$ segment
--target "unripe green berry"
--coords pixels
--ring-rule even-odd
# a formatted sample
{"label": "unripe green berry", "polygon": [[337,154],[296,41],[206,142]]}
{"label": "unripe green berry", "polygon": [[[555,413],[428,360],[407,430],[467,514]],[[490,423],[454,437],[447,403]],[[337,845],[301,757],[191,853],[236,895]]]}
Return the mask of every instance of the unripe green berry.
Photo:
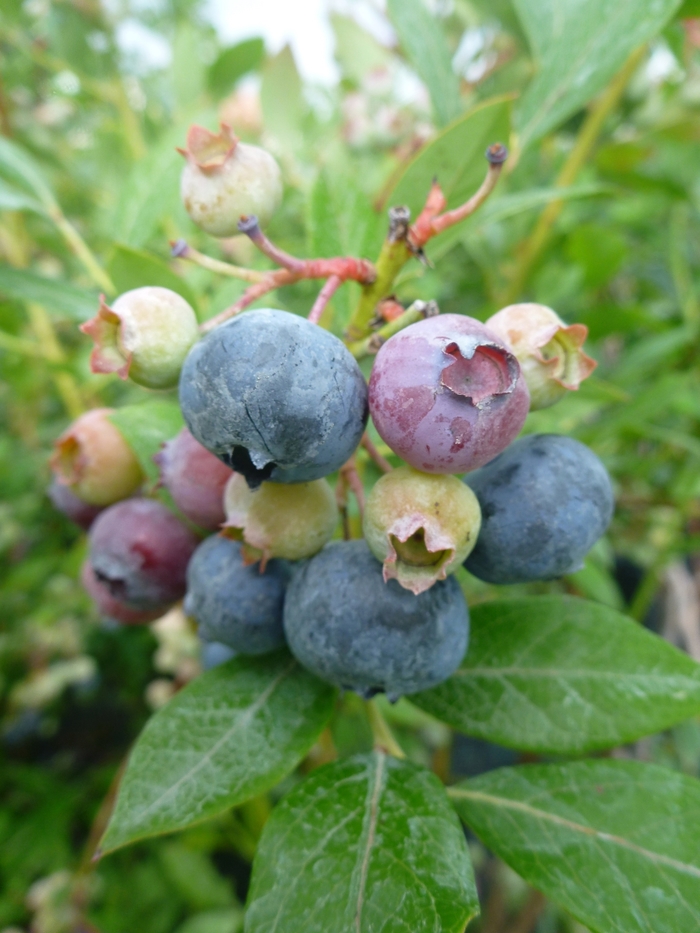
{"label": "unripe green berry", "polygon": [[584,324],[566,325],[551,308],[535,303],[522,303],[508,306],[495,314],[486,322],[487,326],[509,345],[519,362],[530,393],[530,410],[536,410],[548,407],[556,403],[569,391],[578,389],[581,382],[588,377],[597,363],[583,352],[582,347],[589,331]]}
{"label": "unripe green berry", "polygon": [[238,233],[238,222],[241,217],[255,215],[262,227],[268,222],[281,203],[282,195],[281,171],[273,156],[263,149],[239,141],[227,124],[221,124],[221,131],[218,135],[198,126],[192,126],[188,134],[186,150],[179,150],[187,160],[181,176],[181,197],[188,214],[196,225],[214,237],[228,237]]}
{"label": "unripe green berry", "polygon": [[137,459],[119,431],[107,418],[113,409],[102,408],[92,410],[79,417],[55,442],[51,466],[59,482],[69,487],[74,494],[84,501],[93,505],[106,506],[131,496],[141,485],[145,478]]}
{"label": "unripe green berry", "polygon": [[338,521],[338,510],[333,491],[325,478],[306,483],[284,484],[265,482],[257,489],[251,490],[242,474],[234,474],[228,482],[224,495],[224,506],[227,519],[221,533],[241,541],[244,558],[252,563],[261,559],[265,562],[273,557],[295,560],[305,559],[317,553],[331,539]]}
{"label": "unripe green berry", "polygon": [[177,384],[181,367],[187,354],[198,338],[198,326],[194,311],[185,299],[169,289],[153,286],[137,288],[123,294],[109,307],[102,296],[97,315],[81,326],[80,330],[92,337],[95,343],[91,356],[91,371],[98,373],[115,373],[123,379],[130,378],[139,385],[156,389],[171,388]]}
{"label": "unripe green berry", "polygon": [[384,475],[374,486],[368,497],[365,509],[363,527],[365,537],[374,556],[383,563],[384,580],[395,579],[405,588],[418,595],[457,569],[475,545],[481,524],[480,508],[475,494],[464,495],[464,490],[472,491],[454,475],[424,474],[406,465]]}

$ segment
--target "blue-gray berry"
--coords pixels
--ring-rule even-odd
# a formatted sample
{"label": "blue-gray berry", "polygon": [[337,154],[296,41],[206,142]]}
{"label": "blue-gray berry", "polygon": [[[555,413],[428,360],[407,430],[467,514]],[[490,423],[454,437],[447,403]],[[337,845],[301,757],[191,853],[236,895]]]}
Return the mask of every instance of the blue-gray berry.
{"label": "blue-gray berry", "polygon": [[364,540],[331,543],[296,571],[288,588],[284,613],[284,625],[289,648],[304,666],[323,679],[367,697],[385,691],[390,700],[434,686],[448,677],[459,665],[467,648],[469,625],[467,604],[459,586],[452,576],[416,596],[392,580],[384,583],[381,566],[371,553]]}
{"label": "blue-gray berry", "polygon": [[220,642],[243,654],[262,654],[284,645],[282,618],[285,590],[289,572],[288,566],[283,560],[270,560],[263,574],[258,564],[244,564],[240,542],[214,535],[202,542],[194,553],[187,570],[187,594],[184,607],[186,612],[198,622],[200,638],[210,642]]}
{"label": "blue-gray berry", "polygon": [[280,310],[260,309],[246,312],[214,330],[193,347],[184,364],[180,381],[180,404],[191,434],[205,447],[246,478],[251,487],[259,486],[263,480],[285,483],[309,482],[334,472],[350,457],[360,441],[368,416],[367,387],[356,361],[338,338],[304,318]]}
{"label": "blue-gray berry", "polygon": [[503,584],[552,579],[580,569],[585,555],[606,530],[613,514],[614,498],[610,479],[601,461],[587,446],[569,437],[543,434],[522,437],[488,464],[464,478],[479,499],[482,515],[481,530],[475,547],[465,562],[465,567],[475,576],[490,583]]}

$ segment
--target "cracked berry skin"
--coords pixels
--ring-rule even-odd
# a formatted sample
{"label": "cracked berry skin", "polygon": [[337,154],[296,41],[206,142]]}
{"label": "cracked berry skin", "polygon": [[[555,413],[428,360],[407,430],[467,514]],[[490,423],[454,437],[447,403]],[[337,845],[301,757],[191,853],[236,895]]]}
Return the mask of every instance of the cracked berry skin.
{"label": "cracked berry skin", "polygon": [[169,491],[177,507],[190,521],[207,530],[217,530],[225,520],[224,501],[224,488],[233,474],[231,470],[197,441],[187,429],[183,428],[176,437],[165,443],[154,459],[159,468],[161,482]]}
{"label": "cracked berry skin", "polygon": [[431,473],[456,474],[475,469],[490,461],[512,442],[523,426],[529,407],[529,393],[516,358],[503,341],[478,321],[464,315],[446,314],[419,321],[390,338],[377,353],[369,385],[370,412],[377,431],[390,448],[416,470]]}
{"label": "cracked berry skin", "polygon": [[417,597],[393,580],[384,583],[381,564],[376,560],[363,540],[331,542],[317,555],[297,569],[288,588],[284,613],[284,626],[289,648],[302,665],[321,678],[342,688],[353,690],[366,697],[385,691],[390,700],[431,687],[445,680],[460,664],[467,648],[469,628],[468,609],[460,587],[453,577],[438,582]]}
{"label": "cracked berry skin", "polygon": [[282,616],[286,585],[289,577],[289,566],[283,561],[270,559],[263,574],[258,564],[245,564],[240,543],[220,536],[212,536],[199,545],[190,563],[187,573],[187,594],[184,606],[186,613],[198,622],[200,638],[206,641],[222,643],[237,652],[252,655],[266,653],[283,645],[285,641],[282,622]]}
{"label": "cracked berry skin", "polygon": [[145,610],[168,607],[184,596],[186,587],[186,568],[199,540],[171,511],[158,501],[149,499],[129,499],[112,506],[100,514],[93,524],[89,534],[90,562],[97,578],[108,590],[112,596],[136,609]]}
{"label": "cracked berry skin", "polygon": [[183,415],[194,438],[234,470],[244,475],[251,488],[257,488],[265,479],[282,484],[314,481],[335,471],[350,457],[360,441],[368,417],[367,387],[356,361],[338,338],[304,318],[280,310],[258,309],[243,313],[215,329],[191,349],[182,370],[179,394]]}
{"label": "cracked berry skin", "polygon": [[607,471],[597,456],[585,445],[569,437],[551,434],[541,434],[522,437],[487,466],[464,479],[477,495],[482,511],[482,526],[475,548],[464,563],[467,570],[478,578],[491,583],[504,584],[553,579],[580,569],[586,554],[607,529],[613,514],[614,502],[612,486]]}

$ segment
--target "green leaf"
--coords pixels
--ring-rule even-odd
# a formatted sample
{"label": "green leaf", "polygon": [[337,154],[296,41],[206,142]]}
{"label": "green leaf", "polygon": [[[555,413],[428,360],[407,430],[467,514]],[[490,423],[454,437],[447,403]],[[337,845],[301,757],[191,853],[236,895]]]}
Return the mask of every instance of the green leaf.
{"label": "green leaf", "polygon": [[621,760],[597,760],[554,765],[527,765],[493,771],[450,788],[450,795],[460,815],[489,848],[528,882],[562,905],[594,933],[689,933],[700,928],[700,781],[653,765]]}
{"label": "green leaf", "polygon": [[700,712],[700,666],[682,652],[611,608],[572,597],[546,596],[483,603],[473,609],[470,643],[465,661],[454,675],[438,687],[412,696],[411,700],[422,709],[467,734],[518,749],[557,754],[574,754],[624,743],[671,726]]}
{"label": "green leaf", "polygon": [[178,927],[176,933],[236,933],[243,928],[243,911],[239,908],[230,908],[232,909],[202,912],[191,917]]}
{"label": "green leaf", "polygon": [[301,138],[301,124],[304,108],[302,93],[302,84],[290,46],[286,45],[277,55],[269,58],[263,68],[262,81],[260,95],[266,131],[276,138],[279,144],[292,149],[297,146]]}
{"label": "green leaf", "polygon": [[[308,204],[309,255],[327,258],[344,255],[347,251],[342,243],[338,219],[339,215],[338,208],[332,196],[324,171],[320,172],[312,189]],[[349,293],[347,287],[341,287],[334,296],[331,303],[335,311],[334,318],[334,330],[339,333],[348,319],[350,311]]]}
{"label": "green leaf", "polygon": [[478,901],[466,842],[442,785],[431,772],[377,752],[336,762],[315,770],[277,805],[263,831],[254,862],[246,920],[246,933],[368,933],[399,930],[462,933],[467,922],[478,913]]}
{"label": "green leaf", "polygon": [[370,72],[387,66],[391,60],[391,53],[353,19],[336,13],[330,13],[330,20],[335,39],[335,56],[343,75],[359,85]]}
{"label": "green leaf", "polygon": [[[485,157],[486,148],[492,143],[507,141],[510,134],[510,117],[511,97],[501,97],[484,103],[474,108],[439,134],[411,160],[393,188],[387,203],[391,205],[406,204],[410,209],[413,220],[419,214],[424,204],[434,178],[439,182],[450,209],[457,207],[468,199],[481,185],[488,167]],[[463,225],[456,225],[430,242],[429,251],[432,256],[436,249],[445,251],[445,244],[455,244],[463,234]]]}
{"label": "green leaf", "polygon": [[297,765],[314,743],[331,715],[336,692],[304,670],[285,651],[262,657],[238,657],[198,677],[178,694],[150,720],[136,743],[121,784],[115,810],[101,845],[106,852],[142,838],[180,829],[213,816],[271,788]]}
{"label": "green leaf", "polygon": [[109,420],[116,426],[134,452],[147,478],[153,482],[157,481],[159,474],[158,468],[153,460],[153,456],[159,451],[162,444],[176,435],[184,424],[180,408],[177,402],[163,399],[154,399],[143,403],[125,406],[116,410],[109,416]]}
{"label": "green leaf", "polygon": [[459,79],[452,67],[451,56],[438,20],[430,13],[422,0],[387,0],[387,12],[398,34],[401,47],[409,61],[426,86],[430,95],[438,125],[443,126],[458,116],[462,109],[459,90]]}
{"label": "green leaf", "polygon": [[241,77],[249,72],[259,69],[266,53],[263,38],[255,37],[243,41],[223,50],[209,68],[207,75],[207,81],[209,89],[216,99],[222,98],[230,92]]}
{"label": "green leaf", "polygon": [[604,88],[619,70],[633,51],[654,37],[673,15],[681,0],[620,0],[614,3],[603,0],[513,0],[537,63],[538,71],[518,103],[515,121],[523,147],[542,137],[577,111]]}
{"label": "green leaf", "polygon": [[21,211],[25,210],[40,214],[46,214],[45,208],[40,202],[30,195],[8,184],[0,178],[0,211],[6,210],[11,211]]}
{"label": "green leaf", "polygon": [[109,262],[108,271],[118,291],[122,292],[145,286],[161,286],[172,290],[179,294],[194,307],[196,307],[196,298],[188,283],[175,273],[165,261],[158,257],[145,251],[119,244],[115,247]]}
{"label": "green leaf", "polygon": [[474,217],[473,223],[468,224],[471,236],[476,229],[482,229],[486,224],[500,222],[538,208],[545,206],[553,201],[565,201],[611,194],[615,193],[615,188],[609,185],[591,183],[562,188],[532,189],[525,191],[493,196],[488,200]]}
{"label": "green leaf", "polygon": [[0,175],[32,192],[47,210],[55,210],[57,206],[56,200],[41,171],[28,151],[16,143],[0,135]]}
{"label": "green leaf", "polygon": [[59,280],[45,278],[25,270],[16,269],[0,263],[0,293],[9,298],[39,304],[58,316],[80,321],[86,320],[96,313],[98,302],[98,294],[74,286]]}

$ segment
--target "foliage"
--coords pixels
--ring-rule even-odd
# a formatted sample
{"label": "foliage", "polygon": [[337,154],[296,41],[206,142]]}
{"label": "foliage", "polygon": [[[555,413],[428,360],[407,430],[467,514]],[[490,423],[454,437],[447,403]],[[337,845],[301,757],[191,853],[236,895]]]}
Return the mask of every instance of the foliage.
{"label": "foliage", "polygon": [[[85,929],[232,933],[239,928],[254,855],[248,930],[270,929],[279,903],[278,929],[389,929],[399,903],[410,929],[496,929],[537,902],[487,854],[486,847],[551,899],[538,930],[574,931],[572,916],[592,930],[687,932],[700,916],[695,805],[700,774],[700,667],[660,635],[699,655],[697,629],[674,626],[682,593],[686,619],[698,533],[699,394],[697,270],[699,30],[674,0],[456,2],[445,15],[428,15],[422,0],[387,3],[398,46],[386,49],[348,17],[332,16],[341,81],[333,89],[305,87],[289,47],[272,55],[258,38],[223,48],[196,0],[137,6],[9,1],[0,9],[0,352],[3,369],[0,450],[0,689],[3,719],[0,818],[0,926],[61,931]],[[471,193],[483,177],[482,149],[497,138],[512,142],[513,156],[491,202],[427,246],[429,265],[407,264],[397,285],[401,301],[437,299],[441,310],[485,318],[511,300],[537,300],[588,326],[598,371],[558,407],[529,415],[526,432],[565,432],[585,442],[604,460],[617,486],[616,521],[581,571],[554,583],[500,589],[460,575],[473,615],[472,646],[461,670],[443,686],[381,710],[410,760],[376,751],[360,701],[334,694],[281,656],[242,666],[236,661],[197,678],[154,715],[136,745],[103,849],[142,842],[91,863],[108,821],[125,756],[152,711],[199,672],[197,639],[177,615],[143,631],[100,627],[76,581],[86,542],[45,499],[50,443],[79,412],[97,405],[118,406],[114,419],[154,480],[151,453],[180,427],[174,399],[89,374],[87,344],[75,327],[94,313],[97,296],[155,283],[176,289],[208,320],[239,297],[244,284],[170,257],[168,241],[180,237],[212,255],[266,271],[270,265],[238,238],[215,245],[192,225],[178,200],[179,146],[193,121],[213,128],[218,117],[231,121],[244,140],[261,141],[282,163],[287,193],[269,235],[294,255],[377,255],[386,231],[385,208],[404,201],[417,213],[436,172],[452,207]],[[485,747],[455,735],[443,725],[520,753],[519,763],[450,786],[460,776],[458,749],[470,748],[476,773]],[[121,26],[136,19],[168,43],[171,64],[152,67],[118,45]],[[306,314],[315,296],[312,284],[300,283],[273,293],[265,303]],[[332,329],[342,332],[358,293],[349,283],[332,300]],[[177,782],[206,768],[208,797]],[[420,79],[425,92],[405,103],[406,71]],[[613,759],[575,760],[585,752],[610,749]],[[362,460],[362,479],[370,487],[379,474]],[[466,847],[453,809],[471,830]],[[140,767],[158,761],[145,785]],[[480,921],[470,857],[481,897]],[[180,835],[143,839],[179,827]]]}

